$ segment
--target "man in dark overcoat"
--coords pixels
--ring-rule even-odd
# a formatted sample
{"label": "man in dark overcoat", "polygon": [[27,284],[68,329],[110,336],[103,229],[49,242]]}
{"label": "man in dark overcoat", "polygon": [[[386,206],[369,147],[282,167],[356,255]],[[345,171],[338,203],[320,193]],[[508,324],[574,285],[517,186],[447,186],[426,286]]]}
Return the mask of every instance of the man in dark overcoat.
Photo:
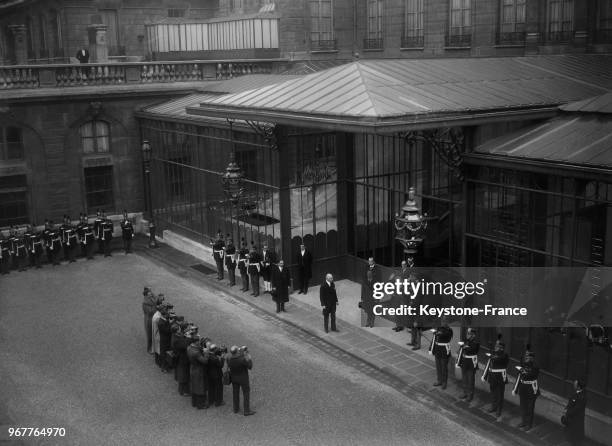
{"label": "man in dark overcoat", "polygon": [[308,283],[312,276],[312,267],[313,259],[312,255],[309,250],[307,250],[304,244],[300,244],[300,251],[298,254],[297,262],[298,266],[298,277],[300,292],[299,290],[298,294],[307,294],[308,288]]}
{"label": "man in dark overcoat", "polygon": [[178,383],[178,391],[181,396],[190,396],[189,383],[190,374],[189,376],[190,366],[189,359],[187,356],[187,348],[193,340],[191,336],[192,332],[190,331],[182,331],[187,324],[181,324],[178,328],[172,335],[171,346],[177,357],[175,372],[175,378]]}
{"label": "man in dark overcoat", "polygon": [[320,302],[323,309],[322,311],[324,319],[324,329],[327,334],[329,332],[328,327],[329,320],[331,319],[331,330],[337,333],[336,322],[336,309],[339,303],[332,274],[326,274],[326,279],[320,287]]}
{"label": "man in dark overcoat", "polygon": [[250,279],[251,287],[252,291],[251,295],[255,296],[255,297],[259,296],[260,290],[259,280],[261,267],[261,262],[262,258],[260,254],[256,250],[255,246],[251,246],[251,248],[248,259],[248,272]]}
{"label": "man in dark overcoat", "polygon": [[166,307],[161,313],[161,317],[158,322],[158,326],[160,342],[160,367],[162,372],[167,373],[170,368],[170,364],[168,364],[167,352],[171,349],[171,337],[172,335],[170,319],[170,315]]}
{"label": "man in dark overcoat", "polygon": [[144,325],[146,334],[147,344],[147,351],[152,354],[154,353],[152,346],[152,318],[156,311],[157,302],[156,298],[152,292],[149,287],[144,287],[143,294],[144,299],[143,300],[142,307],[144,315]]}
{"label": "man in dark overcoat", "polygon": [[190,386],[192,401],[192,406],[200,409],[204,409],[208,408],[206,397],[208,389],[207,368],[209,354],[205,346],[205,338],[200,340],[196,337],[193,342],[187,347],[187,354],[190,364]]}
{"label": "man in dark overcoat", "polygon": [[255,412],[250,410],[250,394],[249,371],[253,367],[252,359],[247,348],[243,346],[240,349],[236,346],[232,346],[229,353],[226,358],[230,374],[233,390],[233,412],[237,414],[240,410],[240,391],[242,388],[244,413],[245,416],[253,415]]}
{"label": "man in dark overcoat", "polygon": [[213,405],[217,407],[223,405],[223,385],[222,380],[223,372],[222,370],[225,360],[220,351],[219,347],[215,344],[210,344],[210,354],[207,369],[209,390],[208,394],[209,400],[209,405]]}
{"label": "man in dark overcoat", "polygon": [[569,400],[566,406],[562,417],[562,421],[565,427],[566,438],[572,446],[582,445],[585,437],[585,422],[586,398],[585,385],[582,381],[576,380],[574,383],[575,392]]}
{"label": "man in dark overcoat", "polygon": [[273,299],[276,303],[276,312],[285,312],[285,305],[289,300],[289,289],[291,282],[291,277],[289,268],[285,267],[283,260],[279,260],[278,265],[272,266],[272,295]]}
{"label": "man in dark overcoat", "polygon": [[366,314],[366,327],[374,327],[374,322],[375,318],[374,311],[375,300],[373,294],[374,284],[380,280],[380,271],[378,267],[375,263],[374,258],[370,257],[368,260],[368,265],[366,266],[361,285],[361,306]]}

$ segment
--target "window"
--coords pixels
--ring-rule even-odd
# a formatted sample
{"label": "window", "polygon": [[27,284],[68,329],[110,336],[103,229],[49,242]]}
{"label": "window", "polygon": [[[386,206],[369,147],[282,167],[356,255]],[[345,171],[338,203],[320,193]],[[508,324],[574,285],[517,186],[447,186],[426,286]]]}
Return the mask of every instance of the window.
{"label": "window", "polygon": [[86,196],[86,202],[88,209],[95,209],[99,208],[114,209],[113,188],[113,166],[98,166],[84,169]]}
{"label": "window", "polygon": [[168,17],[184,17],[185,15],[185,11],[184,9],[172,8],[173,9],[168,9]]}
{"label": "window", "polygon": [[599,0],[598,15],[597,24],[597,28],[595,32],[595,43],[612,43],[612,0]]}
{"label": "window", "polygon": [[450,15],[449,33],[446,40],[446,46],[451,47],[463,47],[471,45],[471,35],[472,31],[471,24],[471,0],[451,0]]}
{"label": "window", "polygon": [[526,0],[501,0],[500,11],[500,24],[497,37],[497,44],[500,45],[524,44],[525,40],[525,6]]}
{"label": "window", "polygon": [[26,19],[27,35],[27,42],[28,58],[31,59],[35,58],[34,47],[34,23],[31,17],[28,16]]}
{"label": "window", "polygon": [[100,153],[109,152],[110,144],[110,134],[109,125],[106,121],[93,120],[95,121],[90,121],[84,124],[80,127],[80,134],[84,153],[88,154],[93,153]]}
{"label": "window", "polygon": [[47,36],[47,30],[46,23],[44,15],[39,15],[39,40],[40,58],[48,57]]}
{"label": "window", "polygon": [[0,177],[0,227],[22,224],[29,222],[27,199],[27,179],[25,175],[8,176]]}
{"label": "window", "polygon": [[415,48],[423,47],[424,43],[423,22],[423,0],[405,0],[404,27],[401,46],[404,48]]}
{"label": "window", "polygon": [[24,149],[21,129],[13,126],[8,126],[6,127],[0,127],[0,161],[5,160],[20,160],[24,158]]}
{"label": "window", "polygon": [[548,33],[547,40],[553,42],[566,42],[572,39],[573,31],[573,24],[574,4],[573,0],[548,0]]}
{"label": "window", "polygon": [[364,49],[383,49],[383,0],[367,0],[367,36],[364,42]]}
{"label": "window", "polygon": [[336,50],[336,42],[334,38],[333,25],[333,5],[332,0],[310,0],[311,28],[311,50]]}
{"label": "window", "polygon": [[234,11],[242,8],[243,7],[242,0],[229,0],[230,7],[230,11]]}

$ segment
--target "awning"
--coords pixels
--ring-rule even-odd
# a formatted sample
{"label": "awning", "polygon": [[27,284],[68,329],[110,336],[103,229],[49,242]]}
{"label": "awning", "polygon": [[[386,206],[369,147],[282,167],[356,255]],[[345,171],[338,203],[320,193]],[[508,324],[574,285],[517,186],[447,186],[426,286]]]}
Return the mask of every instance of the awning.
{"label": "awning", "polygon": [[542,124],[533,126],[489,141],[474,149],[474,153],[467,156],[468,160],[482,156],[488,156],[513,162],[530,161],[540,161],[560,165],[584,166],[594,168],[612,170],[612,100],[612,92],[604,95],[564,106],[560,116]]}
{"label": "awning", "polygon": [[347,64],[264,87],[203,100],[199,105],[187,108],[187,114],[195,116],[212,116],[259,120],[303,127],[323,127],[353,131],[374,131],[381,132],[413,129],[419,126],[463,125],[508,118],[517,115],[536,117],[552,116],[559,105],[604,93],[612,88],[612,55],[569,55],[499,58],[367,60]]}

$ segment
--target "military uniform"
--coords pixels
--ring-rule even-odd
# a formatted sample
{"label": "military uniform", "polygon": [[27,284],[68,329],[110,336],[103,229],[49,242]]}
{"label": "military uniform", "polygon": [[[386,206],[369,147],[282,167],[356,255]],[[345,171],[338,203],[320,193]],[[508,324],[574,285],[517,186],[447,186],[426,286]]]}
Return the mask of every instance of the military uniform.
{"label": "military uniform", "polygon": [[249,278],[247,268],[248,264],[249,252],[244,243],[243,243],[239,253],[238,268],[240,272],[241,277],[242,285],[241,291],[249,291]]}
{"label": "military uniform", "polygon": [[61,224],[59,228],[59,233],[61,238],[63,250],[63,254],[64,260],[69,261],[69,256],[70,246],[66,243],[68,243],[68,232],[70,225],[66,215],[64,215],[62,226]]}
{"label": "military uniform", "polygon": [[126,254],[131,253],[131,248],[132,240],[134,236],[134,230],[132,222],[128,218],[127,213],[124,213],[124,217],[121,223],[122,235],[124,249]]}
{"label": "military uniform", "polygon": [[13,228],[10,228],[9,240],[11,255],[11,260],[10,269],[19,269],[19,257],[17,254],[17,250],[19,243],[19,238]]}
{"label": "military uniform", "polygon": [[75,227],[71,224],[68,219],[65,230],[66,244],[65,246],[67,251],[67,259],[70,263],[75,262],[76,255],[76,251],[78,247],[78,243],[79,243],[77,231]]}
{"label": "military uniform", "polygon": [[0,234],[0,272],[3,274],[8,274],[10,270],[11,258],[11,245],[9,239],[4,238],[4,235]]}
{"label": "military uniform", "polygon": [[20,236],[15,235],[14,250],[14,262],[19,271],[25,271],[27,268],[29,262],[28,255],[27,243],[29,242],[29,237],[30,233],[28,231]]}
{"label": "military uniform", "polygon": [[217,269],[217,279],[221,281],[224,277],[224,268],[223,266],[225,250],[224,252],[225,244],[221,236],[219,235],[213,244],[213,257],[215,261]]}
{"label": "military uniform", "polygon": [[477,356],[480,344],[477,341],[475,336],[469,337],[461,347],[458,358],[458,366],[461,368],[463,393],[462,399],[466,398],[468,402],[472,401],[474,395],[475,381],[475,374],[478,367],[478,360]]}
{"label": "military uniform", "polygon": [[538,382],[539,368],[537,368],[531,359],[521,369],[517,377],[517,382],[515,387],[514,394],[518,393],[520,400],[520,405],[522,421],[519,427],[528,430],[532,428],[534,416],[535,404],[536,400],[540,393]]}
{"label": "military uniform", "polygon": [[94,235],[98,245],[98,253],[103,254],[104,252],[103,226],[104,220],[101,215],[99,210],[94,221],[93,226]]}
{"label": "military uniform", "polygon": [[508,381],[507,378],[507,368],[509,361],[509,355],[502,350],[498,350],[493,352],[490,357],[483,376],[483,380],[486,380],[489,384],[492,397],[492,405],[488,412],[496,412],[497,417],[501,417],[504,401],[504,396],[505,386]]}
{"label": "military uniform", "polygon": [[264,292],[270,293],[272,288],[271,283],[271,277],[272,267],[277,261],[276,254],[275,252],[264,247],[264,249],[262,252],[262,257],[261,268],[260,273],[263,279],[264,285]]}
{"label": "military uniform", "polygon": [[41,257],[43,250],[43,245],[44,243],[40,234],[32,231],[29,235],[28,245],[28,249],[30,256],[30,265],[37,268],[41,268]]}
{"label": "military uniform", "polygon": [[54,266],[59,265],[60,261],[60,257],[62,246],[62,241],[60,233],[58,230],[51,226],[48,233],[48,239],[47,250],[50,261]]}
{"label": "military uniform", "polygon": [[225,255],[224,253],[225,260],[225,264],[228,271],[229,281],[229,286],[234,286],[236,281],[235,272],[237,264],[236,257],[236,249],[233,243],[230,238],[230,240],[228,240],[228,244],[225,248]]}
{"label": "military uniform", "polygon": [[440,386],[445,390],[447,386],[448,374],[448,364],[451,352],[450,344],[453,334],[452,330],[447,325],[442,325],[435,331],[430,348],[430,354],[433,354],[435,357],[437,377],[437,381],[433,386]]}
{"label": "military uniform", "polygon": [[111,256],[111,243],[112,241],[114,228],[113,223],[110,219],[105,219],[102,225],[102,232],[104,251],[104,256],[106,257]]}
{"label": "military uniform", "polygon": [[81,240],[82,248],[88,260],[93,259],[94,253],[94,247],[95,235],[93,225],[87,223],[86,217],[84,218],[83,233]]}
{"label": "military uniform", "polygon": [[259,278],[261,266],[261,255],[253,247],[249,253],[248,264],[248,274],[249,274],[252,292],[251,295],[255,296],[255,297],[259,296],[260,292]]}

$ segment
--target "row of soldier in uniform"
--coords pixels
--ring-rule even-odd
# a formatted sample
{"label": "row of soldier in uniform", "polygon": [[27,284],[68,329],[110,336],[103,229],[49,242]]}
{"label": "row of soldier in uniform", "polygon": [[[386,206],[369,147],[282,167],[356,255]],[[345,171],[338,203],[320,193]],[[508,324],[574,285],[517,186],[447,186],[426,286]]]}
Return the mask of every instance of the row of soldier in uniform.
{"label": "row of soldier in uniform", "polygon": [[206,409],[213,406],[223,406],[223,385],[233,385],[233,409],[235,414],[240,411],[239,393],[242,389],[244,416],[255,414],[250,408],[250,398],[249,371],[252,367],[252,359],[246,346],[240,347],[232,346],[229,350],[225,347],[214,344],[210,338],[198,335],[198,326],[188,322],[181,316],[177,316],[172,306],[166,302],[163,294],[155,295],[148,286],[143,289],[144,300],[142,306],[144,314],[144,321],[148,352],[155,355],[155,362],[165,374],[174,368],[174,377],[178,384],[178,393],[182,396],[190,396],[192,406],[198,409]]}
{"label": "row of soldier in uniform", "polygon": [[[539,370],[535,363],[535,356],[528,343],[520,365],[516,367],[518,374],[512,392],[514,396],[519,395],[522,421],[518,427],[529,431],[533,427],[535,404],[536,400],[541,393],[538,382]],[[499,334],[492,353],[487,353],[487,362],[480,380],[489,384],[491,399],[490,413],[495,413],[498,421],[501,421],[504,399],[505,388],[509,381],[508,376],[509,355],[505,351],[505,344]],[[460,398],[469,402],[473,400],[475,385],[475,375],[478,368],[478,354],[480,346],[474,329],[468,327],[465,340],[458,342],[459,348],[455,366],[461,369],[461,378],[463,394]],[[433,335],[429,351],[435,357],[437,380],[434,385],[446,389],[448,378],[448,364],[451,354],[451,343],[453,332],[444,317],[439,327],[432,329]],[[570,401],[567,408],[565,422],[568,438],[573,445],[576,439],[584,437],[584,410],[586,403],[584,396],[584,387],[582,383],[576,382],[576,394]]]}
{"label": "row of soldier in uniform", "polygon": [[[77,224],[73,223],[69,216],[64,215],[62,225],[56,225],[50,220],[46,220],[42,231],[37,231],[33,225],[29,225],[20,230],[11,227],[7,238],[0,232],[0,271],[4,274],[8,274],[11,269],[24,270],[29,266],[40,268],[43,262],[43,254],[46,254],[47,260],[51,265],[58,265],[62,259],[69,262],[75,262],[78,255],[91,260],[94,256],[96,244],[98,252],[107,256],[111,256],[111,242],[113,237],[114,227],[113,221],[106,217],[104,211],[99,210],[92,222],[85,214],[81,213]],[[134,227],[125,210],[121,224],[125,253],[131,252],[131,243],[134,236]]]}
{"label": "row of soldier in uniform", "polygon": [[[274,286],[274,274],[277,266],[284,262],[278,258],[274,250],[269,249],[268,244],[263,244],[263,248],[260,253],[254,244],[249,249],[243,238],[239,249],[237,249],[229,235],[225,239],[220,231],[212,245],[214,258],[217,268],[217,280],[223,280],[225,267],[228,272],[230,286],[234,286],[236,282],[235,268],[240,271],[242,286],[241,290],[245,292],[251,290],[251,295],[260,296],[260,276],[263,280],[264,286],[264,293],[272,294]],[[302,243],[297,258],[297,268],[299,293],[307,294],[308,290],[308,284],[312,276],[312,267],[313,257],[307,248]]]}

